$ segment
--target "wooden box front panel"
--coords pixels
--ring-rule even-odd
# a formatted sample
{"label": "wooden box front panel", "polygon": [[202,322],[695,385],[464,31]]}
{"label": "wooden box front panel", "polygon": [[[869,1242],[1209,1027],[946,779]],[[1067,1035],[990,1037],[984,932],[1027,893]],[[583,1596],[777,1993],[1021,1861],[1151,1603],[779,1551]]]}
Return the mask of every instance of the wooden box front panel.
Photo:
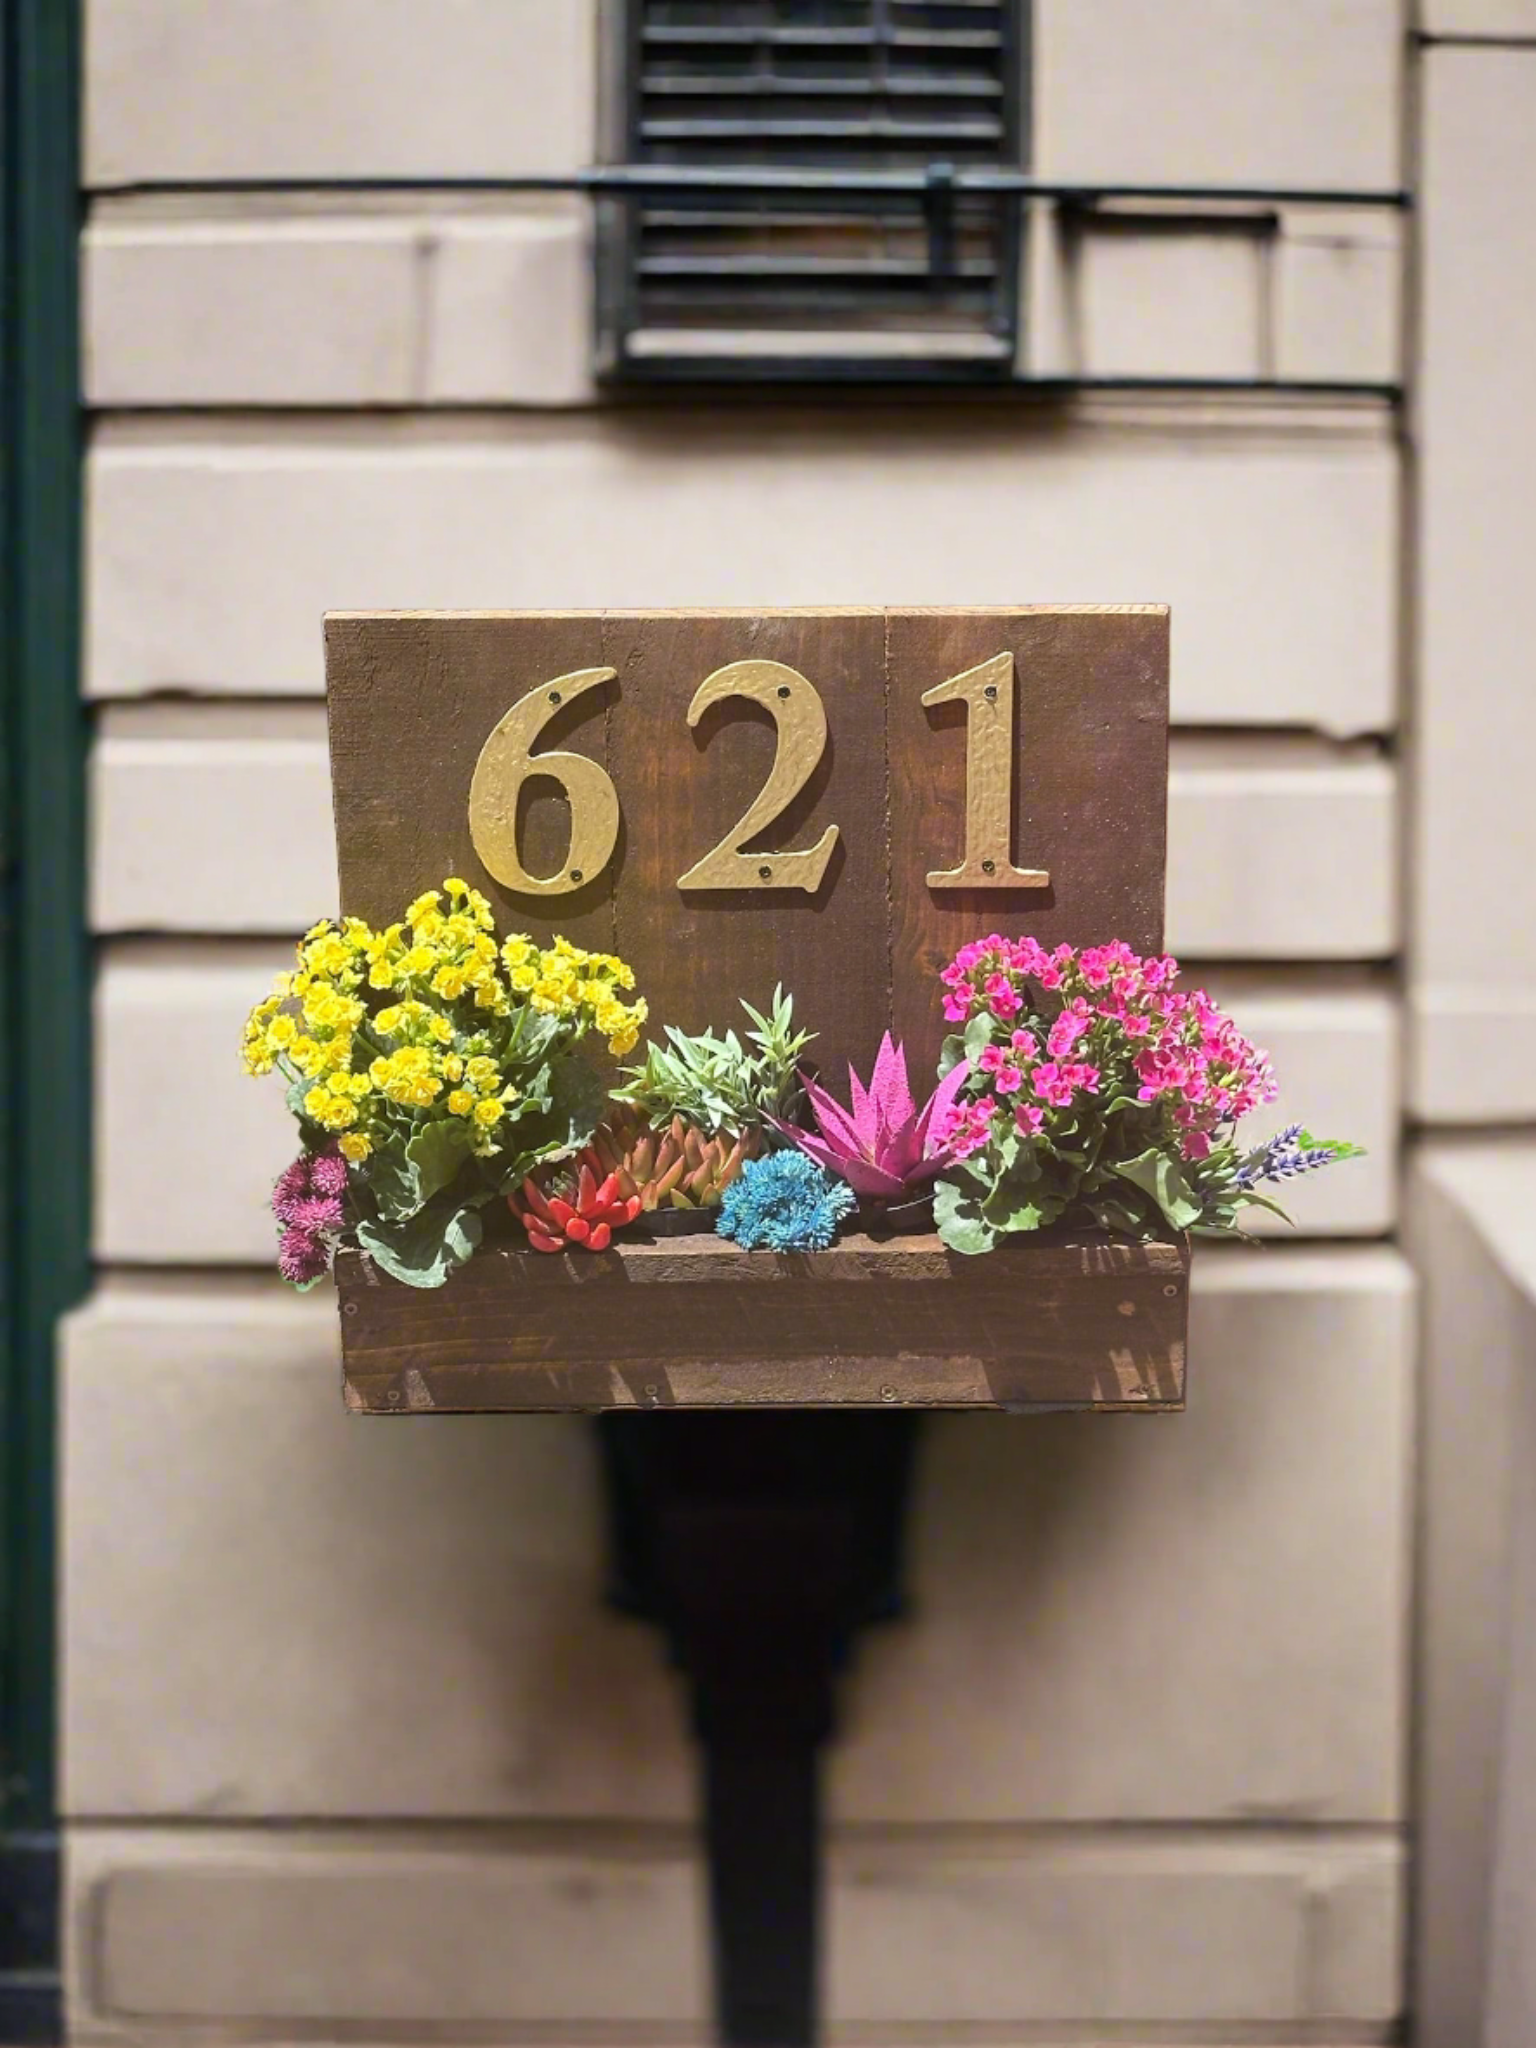
{"label": "wooden box front panel", "polygon": [[[1168,641],[1167,610],[1151,607],[933,611],[864,609],[738,613],[339,614],[326,621],[328,690],[342,910],[381,924],[452,872],[486,891],[502,929],[569,936],[630,960],[656,1026],[739,1024],[738,995],[762,1005],[781,981],[820,1037],[815,1051],[835,1073],[848,1057],[865,1067],[890,1023],[905,1037],[915,1078],[931,1071],[944,1033],[936,974],[960,943],[996,929],[1082,945],[1119,937],[1141,952],[1160,948],[1163,904]],[[522,894],[498,883],[477,857],[469,824],[469,790],[484,742],[515,703],[553,679],[604,667],[617,675],[558,709],[535,744],[587,756],[611,777],[620,818],[613,859],[560,896]],[[827,742],[808,778],[776,821],[747,842],[768,877],[719,891],[679,887],[679,880],[724,838],[763,786],[776,754],[772,713],[735,697],[686,722],[698,686],[731,663],[778,662],[813,688],[824,710]],[[1013,745],[997,800],[1007,808],[1014,865],[1050,875],[1049,886],[934,886],[928,877],[961,867],[966,855],[970,716],[964,702],[924,707],[923,696],[952,677],[1011,654]],[[530,875],[558,875],[567,856],[568,808],[549,783],[532,782],[520,807],[518,851]],[[772,855],[813,847],[831,825],[838,840],[817,891],[778,888]]]}
{"label": "wooden box front panel", "polygon": [[1140,1245],[1058,1230],[975,1259],[952,1254],[934,1238],[845,1238],[828,1252],[798,1255],[747,1253],[711,1235],[649,1244],[619,1239],[607,1254],[540,1255],[507,1241],[484,1246],[437,1294],[416,1294],[383,1278],[354,1251],[338,1258],[347,1403],[358,1412],[381,1414],[619,1408],[933,1406],[954,1408],[1167,1410],[1183,1407],[1189,1256],[1187,1241]]}

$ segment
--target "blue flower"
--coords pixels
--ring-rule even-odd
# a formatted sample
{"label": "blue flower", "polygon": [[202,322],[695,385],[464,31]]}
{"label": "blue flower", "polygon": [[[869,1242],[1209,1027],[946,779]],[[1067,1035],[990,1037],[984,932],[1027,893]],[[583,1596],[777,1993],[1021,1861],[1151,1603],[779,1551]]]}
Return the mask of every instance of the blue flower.
{"label": "blue flower", "polygon": [[723,1195],[716,1231],[747,1249],[764,1249],[780,1252],[823,1250],[832,1244],[839,1221],[856,1207],[854,1191],[798,1150],[785,1150],[747,1162]]}

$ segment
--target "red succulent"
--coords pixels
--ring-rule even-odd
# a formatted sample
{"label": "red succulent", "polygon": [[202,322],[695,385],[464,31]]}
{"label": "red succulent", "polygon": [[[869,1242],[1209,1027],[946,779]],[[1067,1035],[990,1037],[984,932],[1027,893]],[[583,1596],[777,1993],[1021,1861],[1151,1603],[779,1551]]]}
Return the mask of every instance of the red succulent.
{"label": "red succulent", "polygon": [[509,1193],[507,1199],[514,1214],[523,1225],[533,1250],[552,1253],[576,1247],[595,1252],[607,1250],[614,1230],[632,1222],[642,1209],[639,1195],[624,1196],[620,1191],[619,1176],[615,1171],[599,1182],[590,1164],[583,1162],[574,1182],[542,1190],[531,1177],[525,1179],[520,1193]]}

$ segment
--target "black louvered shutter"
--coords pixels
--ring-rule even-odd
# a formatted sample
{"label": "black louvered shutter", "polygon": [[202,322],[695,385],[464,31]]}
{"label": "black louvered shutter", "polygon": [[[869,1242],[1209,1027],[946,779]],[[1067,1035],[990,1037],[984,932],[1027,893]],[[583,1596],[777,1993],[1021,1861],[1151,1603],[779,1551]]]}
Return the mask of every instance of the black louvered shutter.
{"label": "black louvered shutter", "polygon": [[769,367],[778,375],[989,375],[1011,368],[1016,320],[1018,234],[1016,205],[977,195],[945,200],[942,166],[1020,165],[1020,0],[631,0],[627,158],[642,165],[827,170],[937,170],[929,197],[781,191],[769,195],[697,188],[667,197],[627,200],[605,250],[624,275],[608,281],[610,365],[630,374],[712,374]]}

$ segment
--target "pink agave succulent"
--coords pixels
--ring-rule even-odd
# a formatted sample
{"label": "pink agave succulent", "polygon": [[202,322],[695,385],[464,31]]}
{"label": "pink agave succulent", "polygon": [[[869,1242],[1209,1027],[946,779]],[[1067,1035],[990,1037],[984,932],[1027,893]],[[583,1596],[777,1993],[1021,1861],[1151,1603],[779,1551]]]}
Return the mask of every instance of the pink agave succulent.
{"label": "pink agave succulent", "polygon": [[805,1081],[807,1100],[818,1127],[817,1133],[777,1124],[778,1131],[805,1153],[847,1181],[859,1194],[888,1201],[904,1196],[941,1171],[954,1157],[948,1147],[935,1142],[932,1133],[954,1103],[969,1074],[964,1060],[944,1078],[921,1110],[914,1102],[909,1083],[905,1052],[886,1032],[867,1088],[849,1065],[851,1111],[813,1081]]}

